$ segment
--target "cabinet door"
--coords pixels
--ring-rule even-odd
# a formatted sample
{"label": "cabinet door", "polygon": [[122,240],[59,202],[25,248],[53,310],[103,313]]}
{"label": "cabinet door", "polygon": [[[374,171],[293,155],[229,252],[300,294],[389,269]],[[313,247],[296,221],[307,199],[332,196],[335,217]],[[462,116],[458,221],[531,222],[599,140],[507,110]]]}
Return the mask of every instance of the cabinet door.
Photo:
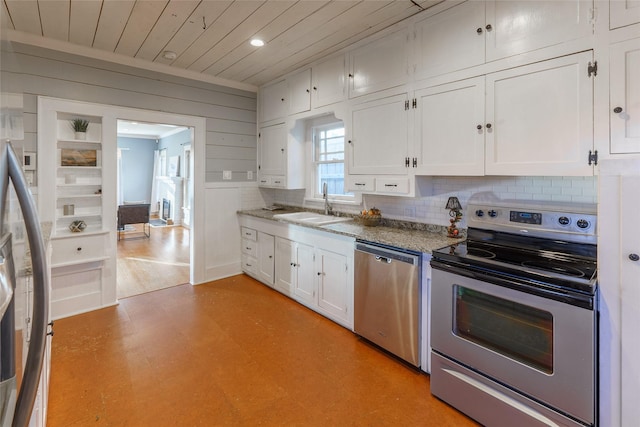
{"label": "cabinet door", "polygon": [[612,153],[640,153],[640,90],[638,90],[640,86],[640,39],[635,39],[612,45],[610,59],[610,140]]}
{"label": "cabinet door", "polygon": [[260,175],[285,175],[286,171],[286,152],[285,148],[287,143],[287,132],[284,124],[277,125],[261,128],[259,136],[259,163],[258,167]]}
{"label": "cabinet door", "polygon": [[261,121],[266,122],[277,119],[281,119],[285,117],[288,111],[289,104],[288,95],[288,85],[285,79],[264,87],[260,89],[260,105]]}
{"label": "cabinet door", "polygon": [[611,0],[609,4],[610,6],[610,29],[614,29],[633,24],[640,23],[640,0]]}
{"label": "cabinet door", "polygon": [[[632,261],[631,256],[640,254],[640,228],[636,226],[624,227],[624,232],[620,236],[620,252],[622,259],[619,264],[620,272],[620,291],[621,355],[621,416],[623,426],[631,426],[636,424],[640,418],[640,408],[636,400],[640,393],[640,373],[637,362],[637,356],[640,351],[640,341],[638,333],[638,324],[640,324],[640,286],[638,286],[638,277],[640,277],[640,261]],[[640,185],[640,178],[636,176],[627,176],[620,179],[620,192],[621,196],[619,224],[636,224],[640,209],[640,198],[637,193]]]}
{"label": "cabinet door", "polygon": [[319,249],[317,252],[318,286],[318,306],[323,310],[330,314],[338,317],[347,321],[348,307],[348,280],[347,271],[348,269],[347,258],[343,255]]}
{"label": "cabinet door", "polygon": [[548,0],[542,1],[496,0],[486,2],[486,60],[490,61],[507,57],[590,35],[593,30],[591,19],[592,0],[568,0],[558,1]]}
{"label": "cabinet door", "polygon": [[349,174],[407,174],[408,168],[406,164],[408,157],[408,119],[409,113],[406,106],[408,102],[406,94],[403,94],[353,106],[351,113],[351,136],[348,142],[350,149],[350,163]]}
{"label": "cabinet door", "polygon": [[468,1],[425,19],[416,23],[417,51],[415,55],[417,63],[416,74],[422,78],[443,74],[448,72],[467,68],[484,63],[485,57],[485,7],[484,2],[476,1]]}
{"label": "cabinet door", "polygon": [[593,166],[588,165],[588,153],[593,147],[593,83],[587,72],[588,65],[592,57],[591,51],[486,75],[487,98],[486,103],[486,175],[588,176],[593,174]]}
{"label": "cabinet door", "polygon": [[294,114],[311,110],[310,109],[310,103],[311,71],[309,68],[287,78],[289,89],[289,95],[290,101],[288,114]]}
{"label": "cabinet door", "polygon": [[291,296],[294,290],[296,275],[296,260],[294,243],[287,239],[276,237],[275,242],[275,288],[286,295]]}
{"label": "cabinet door", "polygon": [[409,77],[408,52],[408,30],[403,30],[386,36],[354,50],[350,54],[350,61],[351,67],[349,96],[354,97],[394,87],[406,83]]}
{"label": "cabinet door", "polygon": [[258,232],[258,276],[261,281],[271,286],[274,284],[274,236],[262,232]]}
{"label": "cabinet door", "polygon": [[416,174],[433,175],[483,175],[485,151],[484,140],[484,107],[485,93],[484,76],[448,84],[424,89],[416,92],[417,106],[415,113],[415,137],[417,164]]}
{"label": "cabinet door", "polygon": [[297,299],[309,305],[314,305],[316,296],[315,290],[316,288],[316,271],[314,263],[314,247],[303,244],[297,242],[295,246],[296,260],[296,265],[295,270],[296,278],[294,284],[294,294]]}
{"label": "cabinet door", "polygon": [[341,101],[345,98],[346,56],[341,55],[322,62],[314,66],[312,70],[312,106],[315,108],[320,107]]}

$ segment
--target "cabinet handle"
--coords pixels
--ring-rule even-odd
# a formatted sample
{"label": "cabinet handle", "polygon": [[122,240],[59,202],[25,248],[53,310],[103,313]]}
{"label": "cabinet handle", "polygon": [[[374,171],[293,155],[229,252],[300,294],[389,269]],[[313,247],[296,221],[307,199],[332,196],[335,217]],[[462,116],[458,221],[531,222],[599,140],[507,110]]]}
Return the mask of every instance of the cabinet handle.
{"label": "cabinet handle", "polygon": [[366,186],[366,183],[354,183],[355,186]]}
{"label": "cabinet handle", "polygon": [[388,187],[396,187],[399,185],[395,184],[386,184],[383,186]]}
{"label": "cabinet handle", "polygon": [[318,272],[317,274],[318,276],[322,276],[325,274],[322,272]]}
{"label": "cabinet handle", "polygon": [[315,91],[317,91],[317,87],[314,86],[313,89]]}
{"label": "cabinet handle", "polygon": [[492,124],[491,123],[487,123],[486,126],[487,129],[491,129],[492,128]]}
{"label": "cabinet handle", "polygon": [[491,24],[487,24],[485,28],[488,32],[492,30],[492,26]]}
{"label": "cabinet handle", "polygon": [[246,250],[251,250],[251,248],[250,247],[246,247]]}
{"label": "cabinet handle", "polygon": [[478,27],[476,31],[477,31],[477,35],[478,33],[479,35],[483,33],[483,31],[482,27]]}
{"label": "cabinet handle", "polygon": [[281,152],[283,152],[284,154],[285,149],[283,148],[281,148]]}
{"label": "cabinet handle", "polygon": [[348,144],[352,144],[352,140],[348,140]]}
{"label": "cabinet handle", "polygon": [[353,74],[349,73],[348,76],[349,78],[353,78],[355,76]]}
{"label": "cabinet handle", "polygon": [[[306,89],[306,93],[310,93],[310,90],[308,89]],[[314,89],[315,91],[315,88]]]}
{"label": "cabinet handle", "polygon": [[622,112],[623,111],[622,107],[615,107],[613,110],[614,113],[618,114]]}
{"label": "cabinet handle", "polygon": [[82,249],[82,247],[78,247],[77,250],[79,253]]}
{"label": "cabinet handle", "polygon": [[476,130],[482,130],[482,127],[484,127],[480,124],[478,124],[476,128],[478,129]]}
{"label": "cabinet handle", "polygon": [[629,254],[629,256],[628,256],[630,260],[635,262],[640,260],[640,256],[638,254],[632,253],[633,254]]}
{"label": "cabinet handle", "polygon": [[284,102],[285,100],[285,98],[281,98],[281,101]]}
{"label": "cabinet handle", "polygon": [[271,259],[274,257],[271,255],[270,254],[268,258]]}

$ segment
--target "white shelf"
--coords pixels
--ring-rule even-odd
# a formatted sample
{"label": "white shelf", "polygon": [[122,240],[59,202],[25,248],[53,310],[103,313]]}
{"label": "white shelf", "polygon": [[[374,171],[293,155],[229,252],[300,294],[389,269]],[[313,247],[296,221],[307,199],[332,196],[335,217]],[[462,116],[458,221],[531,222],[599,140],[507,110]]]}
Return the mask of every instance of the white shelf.
{"label": "white shelf", "polygon": [[69,139],[59,139],[57,140],[60,144],[60,142],[67,143],[77,143],[96,144],[101,144],[101,141],[97,140],[89,140]]}
{"label": "white shelf", "polygon": [[81,194],[77,195],[59,195],[58,198],[59,200],[64,199],[81,199],[94,198],[98,198],[102,197],[102,194]]}
{"label": "white shelf", "polygon": [[87,231],[87,230],[80,232],[72,232],[67,229],[60,229],[56,229],[54,235],[50,238],[53,240],[58,239],[62,239],[75,238],[85,236],[106,234],[109,232],[106,230],[91,230]]}
{"label": "white shelf", "polygon": [[103,168],[100,166],[58,166],[58,169],[63,170],[100,170]]}
{"label": "white shelf", "polygon": [[83,214],[65,215],[57,216],[56,220],[64,220],[68,219],[73,220],[83,220],[89,218],[99,218],[103,215],[100,213],[91,213],[89,214]]}

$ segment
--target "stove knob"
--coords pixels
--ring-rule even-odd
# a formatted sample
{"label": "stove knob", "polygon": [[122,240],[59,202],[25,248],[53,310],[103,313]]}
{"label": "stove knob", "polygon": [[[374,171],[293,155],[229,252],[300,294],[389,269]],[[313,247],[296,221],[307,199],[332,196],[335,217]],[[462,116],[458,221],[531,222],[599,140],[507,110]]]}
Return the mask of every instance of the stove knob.
{"label": "stove knob", "polygon": [[492,218],[494,218],[498,215],[497,211],[493,210],[489,210],[491,211],[488,211],[488,215]]}
{"label": "stove knob", "polygon": [[564,216],[563,216],[558,219],[559,224],[563,225],[564,226],[568,225],[570,223],[570,219],[568,217]]}
{"label": "stove knob", "polygon": [[484,211],[482,210],[476,210],[475,213],[476,216],[479,217],[483,217],[484,215]]}
{"label": "stove knob", "polygon": [[576,223],[577,227],[583,229],[585,229],[589,227],[590,225],[588,221],[584,219],[579,219]]}

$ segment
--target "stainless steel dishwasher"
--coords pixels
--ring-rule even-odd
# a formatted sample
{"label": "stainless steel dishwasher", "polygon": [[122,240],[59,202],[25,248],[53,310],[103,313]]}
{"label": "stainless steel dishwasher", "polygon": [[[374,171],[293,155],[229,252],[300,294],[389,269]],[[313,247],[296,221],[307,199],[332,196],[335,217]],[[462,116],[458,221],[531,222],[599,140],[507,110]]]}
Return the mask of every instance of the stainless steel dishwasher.
{"label": "stainless steel dishwasher", "polygon": [[421,257],[419,253],[375,245],[368,242],[356,242],[355,255],[354,316],[354,330],[357,334],[374,343],[415,366],[420,366],[420,306],[421,296],[420,281]]}

